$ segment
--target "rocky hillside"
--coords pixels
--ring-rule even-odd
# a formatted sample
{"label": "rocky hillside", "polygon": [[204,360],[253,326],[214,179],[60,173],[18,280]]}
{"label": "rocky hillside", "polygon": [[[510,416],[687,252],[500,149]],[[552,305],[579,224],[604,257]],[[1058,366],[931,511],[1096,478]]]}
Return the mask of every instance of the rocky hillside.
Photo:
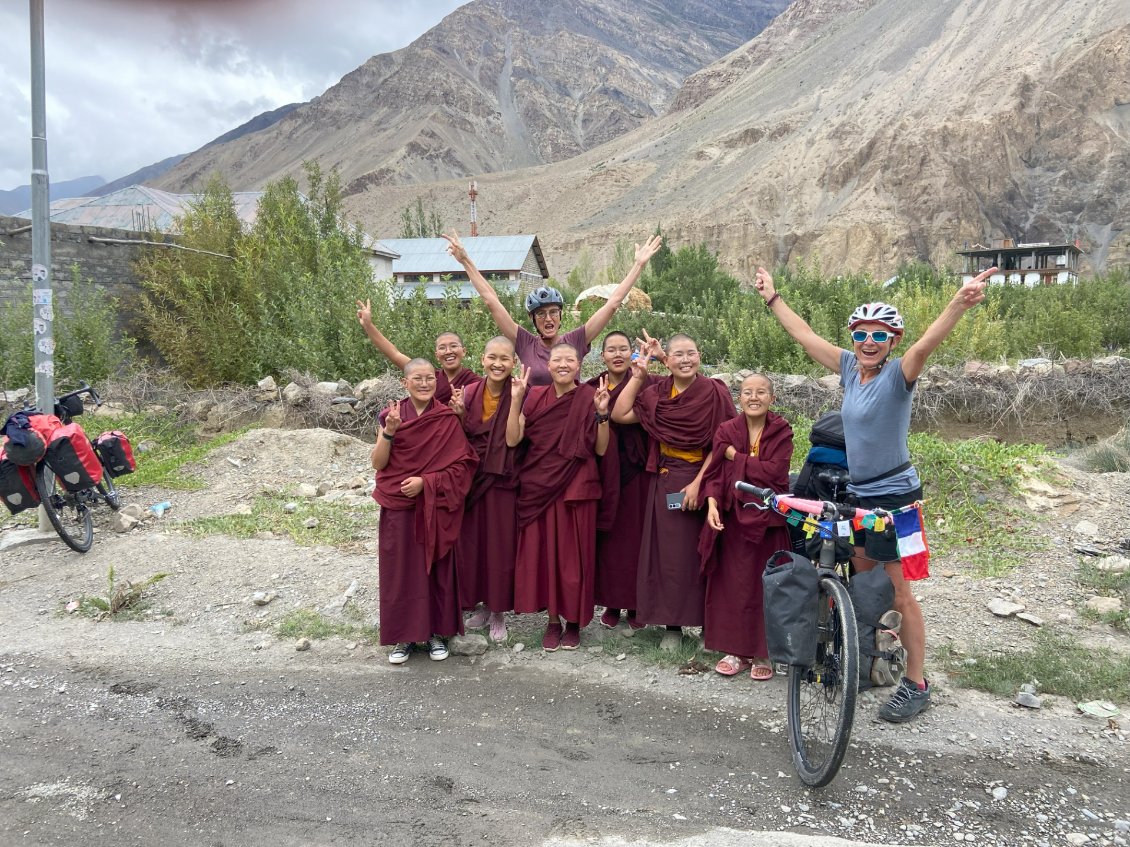
{"label": "rocky hillside", "polygon": [[197,185],[212,171],[220,170],[236,189],[253,189],[282,174],[299,174],[302,159],[319,159],[324,167],[339,166],[352,194],[388,185],[468,176],[562,160],[617,137],[665,111],[685,77],[747,42],[787,4],[788,0],[472,0],[403,50],[375,56],[320,96],[266,130],[196,152],[151,185],[181,191]]}
{"label": "rocky hillside", "polygon": [[[748,274],[753,266],[815,256],[828,269],[871,269],[884,275],[913,257],[951,265],[963,242],[1006,236],[1022,240],[1081,239],[1090,250],[1084,260],[1099,268],[1130,258],[1130,5],[1121,0],[1022,0],[1006,4],[945,0],[925,6],[915,0],[797,0],[755,39],[687,80],[668,113],[611,142],[559,163],[480,178],[480,219],[483,232],[537,231],[549,254],[552,273],[563,275],[583,246],[601,250],[622,237],[637,239],[660,222],[674,242],[706,241],[720,250],[731,271]],[[420,193],[418,187],[373,185],[351,200],[353,212],[376,234],[395,230],[395,212]],[[440,183],[428,189],[447,221],[463,220],[464,185]]]}

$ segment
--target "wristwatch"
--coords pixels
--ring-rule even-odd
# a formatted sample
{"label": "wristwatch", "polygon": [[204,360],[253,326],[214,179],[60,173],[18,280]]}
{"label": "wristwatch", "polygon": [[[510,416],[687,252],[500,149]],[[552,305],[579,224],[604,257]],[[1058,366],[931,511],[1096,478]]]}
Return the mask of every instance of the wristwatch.
{"label": "wristwatch", "polygon": [[598,412],[594,412],[594,416],[597,424],[607,423],[610,418],[610,414],[602,414]]}

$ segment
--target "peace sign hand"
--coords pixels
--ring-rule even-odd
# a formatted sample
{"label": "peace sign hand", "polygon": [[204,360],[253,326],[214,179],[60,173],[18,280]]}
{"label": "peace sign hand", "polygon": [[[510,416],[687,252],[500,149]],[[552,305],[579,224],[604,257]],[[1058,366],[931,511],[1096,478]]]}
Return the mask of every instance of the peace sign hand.
{"label": "peace sign hand", "polygon": [[358,309],[357,314],[360,323],[363,327],[372,325],[372,314],[371,303],[368,299],[363,303],[358,299],[356,303]]}
{"label": "peace sign hand", "polygon": [[442,233],[441,237],[448,241],[449,245],[447,251],[453,258],[461,264],[465,264],[468,260],[468,255],[461,241],[457,232],[453,230],[451,233]]}
{"label": "peace sign hand", "polygon": [[610,400],[610,393],[607,387],[607,382],[606,377],[602,376],[599,380],[597,390],[594,396],[594,406],[596,411],[599,415],[604,416],[609,414]]}
{"label": "peace sign hand", "polygon": [[633,378],[638,378],[646,382],[648,374],[648,364],[650,357],[646,345],[641,344],[636,357],[631,363],[632,375]]}
{"label": "peace sign hand", "polygon": [[520,404],[524,397],[527,390],[531,371],[530,367],[523,367],[521,376],[512,378],[511,385],[511,392],[512,402]]}
{"label": "peace sign hand", "polygon": [[754,285],[759,294],[768,302],[776,293],[772,276],[764,267],[758,267],[755,276]]}
{"label": "peace sign hand", "polygon": [[464,395],[464,388],[453,388],[451,398],[448,405],[458,416],[463,417],[465,412]]}
{"label": "peace sign hand", "polygon": [[399,407],[400,405],[399,401],[391,401],[388,410],[384,425],[384,431],[389,435],[394,435],[402,422]]}

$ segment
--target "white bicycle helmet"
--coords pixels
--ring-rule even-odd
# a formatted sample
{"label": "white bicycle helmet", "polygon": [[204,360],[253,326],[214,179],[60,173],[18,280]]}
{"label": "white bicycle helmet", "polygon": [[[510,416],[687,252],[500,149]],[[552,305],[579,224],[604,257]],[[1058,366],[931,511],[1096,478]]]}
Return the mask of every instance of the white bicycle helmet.
{"label": "white bicycle helmet", "polygon": [[848,328],[853,329],[860,323],[881,323],[897,334],[901,335],[905,330],[903,318],[895,307],[882,302],[874,302],[861,305],[854,310],[848,321]]}
{"label": "white bicycle helmet", "polygon": [[548,306],[555,306],[564,307],[564,298],[560,291],[551,287],[542,286],[536,289],[527,295],[525,302],[526,311],[531,315],[538,309]]}

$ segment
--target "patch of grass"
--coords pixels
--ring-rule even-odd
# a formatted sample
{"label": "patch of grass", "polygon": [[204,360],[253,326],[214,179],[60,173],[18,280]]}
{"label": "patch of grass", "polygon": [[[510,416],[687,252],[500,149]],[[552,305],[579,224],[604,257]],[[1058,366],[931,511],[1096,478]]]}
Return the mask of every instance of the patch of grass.
{"label": "patch of grass", "polygon": [[[288,537],[299,544],[309,546],[324,544],[344,548],[352,547],[361,541],[375,536],[375,503],[353,506],[336,501],[328,503],[321,499],[290,498],[277,494],[261,494],[256,496],[251,505],[251,513],[203,517],[179,524],[180,528],[196,536],[222,534],[237,538],[252,538],[265,531]],[[291,502],[296,504],[295,512],[287,512],[284,507]],[[318,522],[313,527],[306,524],[314,521]]]}
{"label": "patch of grass", "polygon": [[1035,680],[1041,693],[1063,696],[1077,702],[1101,699],[1125,704],[1130,702],[1130,655],[1120,655],[1106,648],[1097,648],[1077,643],[1063,634],[1047,629],[1037,632],[1033,649],[1010,652],[980,652],[961,657],[949,649],[942,649],[938,654],[953,682],[959,686],[976,689],[1011,698],[1023,683]]}
{"label": "patch of grass", "polygon": [[275,625],[276,636],[285,639],[296,639],[304,637],[313,641],[337,636],[375,644],[379,643],[379,632],[376,627],[364,625],[360,622],[358,613],[338,619],[331,618],[315,610],[307,609],[298,609],[290,611]]}
{"label": "patch of grass", "polygon": [[1097,444],[1084,447],[1071,455],[1071,462],[1087,471],[1099,473],[1112,472],[1130,472],[1130,427],[1107,439]]}
{"label": "patch of grass", "polygon": [[1077,581],[1082,588],[1091,590],[1100,595],[1119,597],[1122,602],[1122,610],[1117,612],[1099,613],[1083,608],[1080,613],[1088,620],[1098,621],[1130,633],[1130,572],[1120,573],[1100,570],[1093,562],[1083,561],[1077,572]]}
{"label": "patch of grass", "polygon": [[664,633],[662,628],[650,626],[645,629],[637,631],[633,637],[624,637],[622,627],[607,634],[602,644],[605,653],[614,656],[623,653],[637,658],[644,663],[664,668],[680,668],[694,665],[704,671],[711,670],[723,654],[704,649],[700,637],[684,636],[678,650],[668,651],[660,649],[659,643]]}
{"label": "patch of grass", "polygon": [[[172,413],[143,412],[138,414],[118,417],[112,416],[84,417],[79,421],[92,438],[104,430],[118,429],[126,433],[133,447],[137,468],[134,473],[115,479],[117,486],[127,488],[153,485],[178,490],[198,490],[205,487],[205,483],[197,477],[183,472],[184,466],[202,460],[212,451],[239,438],[247,429],[242,429],[202,441],[198,437],[193,424]],[[149,442],[152,446],[143,453],[137,449],[142,442]]]}
{"label": "patch of grass", "polygon": [[115,569],[111,566],[107,573],[107,596],[83,596],[77,602],[77,611],[96,620],[132,613],[136,614],[145,611],[148,607],[143,601],[146,590],[170,575],[162,571],[136,583],[126,580],[117,580]]}

